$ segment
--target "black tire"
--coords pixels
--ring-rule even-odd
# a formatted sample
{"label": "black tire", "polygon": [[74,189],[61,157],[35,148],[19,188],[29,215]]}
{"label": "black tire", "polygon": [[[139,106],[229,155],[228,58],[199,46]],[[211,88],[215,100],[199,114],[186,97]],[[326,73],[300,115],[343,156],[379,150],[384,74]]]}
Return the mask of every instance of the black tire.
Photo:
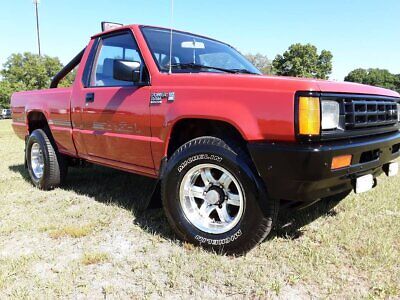
{"label": "black tire", "polygon": [[[68,167],[66,158],[57,151],[51,136],[41,129],[37,129],[32,132],[28,139],[26,146],[26,159],[29,175],[34,185],[38,188],[44,190],[50,190],[59,186],[66,178]],[[36,142],[43,154],[43,161],[44,163],[43,174],[39,179],[35,174],[32,169],[31,155],[32,147]]]}
{"label": "black tire", "polygon": [[[163,206],[168,220],[173,230],[180,239],[202,246],[207,249],[231,255],[243,255],[265,239],[271,230],[278,212],[279,201],[268,197],[263,183],[253,170],[250,158],[240,147],[233,146],[218,138],[212,137],[201,137],[190,141],[183,145],[173,154],[167,165],[162,182],[161,190]],[[241,185],[244,197],[244,210],[238,223],[227,232],[219,234],[208,233],[193,225],[184,213],[180,200],[179,192],[181,183],[186,173],[194,167],[201,164],[213,164],[221,167],[230,172]]]}

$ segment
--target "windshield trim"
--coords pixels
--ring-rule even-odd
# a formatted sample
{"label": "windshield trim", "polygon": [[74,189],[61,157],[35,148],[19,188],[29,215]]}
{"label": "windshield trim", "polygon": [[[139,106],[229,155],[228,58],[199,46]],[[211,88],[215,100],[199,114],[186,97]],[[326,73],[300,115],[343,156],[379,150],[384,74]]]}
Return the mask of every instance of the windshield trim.
{"label": "windshield trim", "polygon": [[[142,35],[146,43],[148,49],[152,56],[154,62],[157,67],[158,71],[163,74],[168,73],[168,70],[163,70],[165,69],[161,68],[156,58],[154,53],[151,49],[147,38],[143,31],[144,28],[147,28],[159,30],[170,31],[171,29],[155,26],[144,25],[140,25],[139,27]],[[186,34],[205,39],[225,45],[229,47],[245,58],[247,60],[241,53],[232,46],[229,44],[209,37],[184,31],[172,29],[172,33],[177,33]],[[173,73],[176,74],[184,74],[187,72],[179,72],[177,73]],[[217,74],[221,74],[218,72],[215,72]],[[226,74],[227,73],[220,73],[222,74]],[[258,69],[254,66],[254,68]],[[211,72],[208,72],[211,73],[215,73]],[[261,71],[260,74],[261,76]]]}

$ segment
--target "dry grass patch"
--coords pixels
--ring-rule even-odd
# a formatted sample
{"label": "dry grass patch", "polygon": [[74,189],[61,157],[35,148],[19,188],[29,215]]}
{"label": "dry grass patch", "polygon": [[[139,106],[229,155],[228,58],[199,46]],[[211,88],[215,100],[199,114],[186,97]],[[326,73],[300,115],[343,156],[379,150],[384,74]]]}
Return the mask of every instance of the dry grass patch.
{"label": "dry grass patch", "polygon": [[74,225],[66,226],[61,228],[50,230],[48,233],[49,236],[54,239],[58,239],[64,237],[81,238],[87,236],[93,232],[93,225],[89,224],[90,225],[84,225],[80,226],[78,225]]}
{"label": "dry grass patch", "polygon": [[109,261],[110,259],[109,254],[104,252],[95,252],[91,253],[84,253],[84,254],[81,260],[81,263],[85,265],[90,265],[104,263]]}
{"label": "dry grass patch", "polygon": [[187,250],[188,251],[192,251],[196,249],[196,245],[195,247],[193,244],[185,242],[182,243],[183,248]]}

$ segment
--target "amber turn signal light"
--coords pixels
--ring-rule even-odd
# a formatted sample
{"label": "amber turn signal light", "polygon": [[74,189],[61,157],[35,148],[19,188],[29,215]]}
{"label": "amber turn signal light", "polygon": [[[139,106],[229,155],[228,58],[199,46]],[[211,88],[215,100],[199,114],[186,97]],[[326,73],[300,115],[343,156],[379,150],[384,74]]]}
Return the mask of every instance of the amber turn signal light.
{"label": "amber turn signal light", "polygon": [[340,155],[342,156],[337,156],[332,159],[331,169],[333,170],[342,168],[347,167],[351,165],[352,155]]}
{"label": "amber turn signal light", "polygon": [[320,117],[320,99],[317,97],[299,97],[299,134],[304,135],[319,135],[320,133],[321,122]]}

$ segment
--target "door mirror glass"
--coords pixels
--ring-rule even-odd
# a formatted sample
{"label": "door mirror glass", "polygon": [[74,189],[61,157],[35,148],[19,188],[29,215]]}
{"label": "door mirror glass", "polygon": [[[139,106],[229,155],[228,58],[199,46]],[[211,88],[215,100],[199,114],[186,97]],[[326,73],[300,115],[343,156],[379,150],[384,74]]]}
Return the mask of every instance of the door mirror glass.
{"label": "door mirror glass", "polygon": [[115,59],[113,63],[113,78],[117,80],[123,81],[136,82],[134,83],[140,82],[141,78],[141,62],[123,60],[119,59]]}

